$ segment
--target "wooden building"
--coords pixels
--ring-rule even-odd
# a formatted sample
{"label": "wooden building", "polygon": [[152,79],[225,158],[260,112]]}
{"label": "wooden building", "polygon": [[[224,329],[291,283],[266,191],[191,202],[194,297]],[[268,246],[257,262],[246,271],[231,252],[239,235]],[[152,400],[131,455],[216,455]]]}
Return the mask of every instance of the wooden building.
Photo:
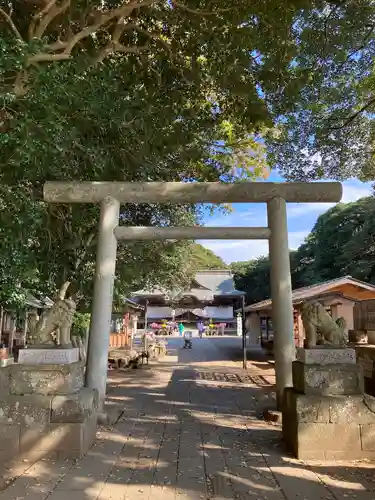
{"label": "wooden building", "polygon": [[30,329],[30,324],[31,316],[39,317],[43,310],[52,307],[53,301],[47,297],[42,300],[38,299],[29,293],[27,293],[24,306],[17,309],[7,305],[0,305],[0,342],[12,351],[14,347],[19,347],[25,345],[26,337]]}
{"label": "wooden building", "polygon": [[229,269],[219,270],[207,270],[197,272],[188,290],[168,293],[159,289],[151,290],[143,290],[136,292],[132,295],[136,302],[146,307],[145,315],[140,322],[144,327],[145,317],[148,325],[152,323],[175,319],[187,325],[196,323],[199,318],[207,322],[211,319],[214,324],[225,323],[227,331],[236,329],[236,318],[234,314],[234,309],[239,306],[244,292],[235,290],[233,276]]}
{"label": "wooden building", "polygon": [[[321,302],[334,319],[344,316],[347,326],[347,330],[352,330],[354,327],[354,306],[360,302],[372,299],[375,299],[375,286],[353,278],[349,276],[344,277],[297,289],[293,291],[292,296],[294,308],[294,330],[295,344],[302,347],[305,336],[299,309],[298,306],[304,302],[310,300],[316,300]],[[251,343],[256,343],[272,341],[273,337],[272,322],[272,300],[268,299],[245,307],[247,329],[249,333]]]}
{"label": "wooden building", "polygon": [[110,348],[129,347],[131,346],[131,340],[134,334],[136,334],[138,327],[138,320],[145,308],[140,304],[137,303],[133,300],[125,298],[117,311],[112,313],[110,340],[109,344]]}

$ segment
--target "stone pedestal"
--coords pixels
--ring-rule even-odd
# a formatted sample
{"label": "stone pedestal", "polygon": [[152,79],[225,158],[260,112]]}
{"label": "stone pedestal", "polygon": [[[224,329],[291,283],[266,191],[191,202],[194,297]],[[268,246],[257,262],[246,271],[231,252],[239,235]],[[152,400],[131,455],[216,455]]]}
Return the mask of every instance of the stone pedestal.
{"label": "stone pedestal", "polygon": [[78,458],[86,453],[93,443],[96,434],[98,395],[96,390],[83,387],[84,371],[82,361],[65,365],[28,365],[16,364],[0,369],[0,461],[4,462],[14,459],[34,460],[47,456],[54,458]]}
{"label": "stone pedestal", "polygon": [[18,359],[19,363],[30,365],[51,364],[71,364],[79,361],[79,348],[52,348],[48,349],[44,348],[25,348],[19,350]]}
{"label": "stone pedestal", "polygon": [[357,364],[327,364],[323,365],[315,364],[305,364],[299,361],[295,361],[292,368],[293,378],[293,386],[296,391],[305,394],[317,394],[321,395],[344,394],[360,394],[364,393],[364,384],[362,368]]}
{"label": "stone pedestal", "polygon": [[[300,351],[297,355],[299,361],[293,362],[293,387],[284,391],[282,424],[283,428],[283,437],[290,451],[298,458],[304,460],[352,460],[368,458],[375,458],[375,398],[364,394],[363,371],[361,366],[350,361],[351,357],[350,349],[326,349],[320,364],[316,363],[319,349],[306,349],[304,353]],[[342,363],[338,362],[341,357]]]}
{"label": "stone pedestal", "polygon": [[334,349],[321,347],[311,348],[312,349],[298,348],[296,350],[296,360],[301,362],[305,364],[325,365],[344,364],[356,364],[356,353],[354,348],[345,348],[347,349],[338,348]]}

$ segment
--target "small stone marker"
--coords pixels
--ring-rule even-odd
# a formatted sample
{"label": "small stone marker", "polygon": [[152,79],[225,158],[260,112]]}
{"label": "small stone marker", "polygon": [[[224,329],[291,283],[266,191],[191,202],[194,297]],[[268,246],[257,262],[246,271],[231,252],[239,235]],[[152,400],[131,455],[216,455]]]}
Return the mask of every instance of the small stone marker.
{"label": "small stone marker", "polygon": [[309,349],[301,348],[296,348],[296,360],[301,362],[305,364],[318,364],[322,365],[333,364],[356,364],[356,356],[355,349],[349,348],[342,349],[338,348],[313,348]]}
{"label": "small stone marker", "polygon": [[51,348],[53,349],[38,349],[28,348],[26,349],[20,349],[18,359],[18,363],[28,365],[53,364],[71,364],[79,361],[79,348],[61,349]]}

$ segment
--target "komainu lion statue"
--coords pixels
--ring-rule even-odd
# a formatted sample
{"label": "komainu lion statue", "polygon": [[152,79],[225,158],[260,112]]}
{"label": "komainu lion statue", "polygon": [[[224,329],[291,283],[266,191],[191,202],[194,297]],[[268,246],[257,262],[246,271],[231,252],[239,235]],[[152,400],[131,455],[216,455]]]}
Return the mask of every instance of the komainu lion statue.
{"label": "komainu lion statue", "polygon": [[75,302],[69,299],[58,299],[50,309],[44,310],[38,321],[33,326],[32,324],[28,340],[28,344],[37,345],[58,345],[67,348],[72,346],[71,333],[70,334],[73,319],[76,308]]}
{"label": "komainu lion statue", "polygon": [[321,303],[317,302],[307,302],[301,305],[301,315],[306,337],[307,348],[311,348],[317,345],[327,345],[339,347],[344,347],[347,342],[345,331],[346,325],[344,318],[340,317],[335,321],[325,309]]}

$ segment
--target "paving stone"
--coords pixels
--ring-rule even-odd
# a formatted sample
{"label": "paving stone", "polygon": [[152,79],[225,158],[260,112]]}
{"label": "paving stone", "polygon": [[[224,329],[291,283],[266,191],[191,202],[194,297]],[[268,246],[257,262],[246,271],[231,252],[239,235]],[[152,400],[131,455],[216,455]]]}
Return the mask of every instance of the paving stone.
{"label": "paving stone", "polygon": [[[256,419],[255,410],[260,404],[271,408],[274,395],[259,388],[262,380],[271,380],[273,375],[255,368],[247,373],[230,367],[230,362],[221,361],[211,367],[210,363],[217,354],[210,348],[210,341],[203,340],[199,348],[182,354],[185,365],[176,366],[166,358],[160,363],[138,371],[122,373],[108,396],[125,412],[112,429],[99,429],[97,442],[83,459],[76,462],[63,462],[40,461],[25,470],[13,484],[0,493],[0,500],[14,500],[23,497],[27,500],[146,500],[249,500],[371,500],[375,499],[374,465],[367,464],[366,478],[361,464],[346,468],[345,464],[334,465],[330,470],[325,465],[307,464],[286,457],[283,453],[280,429]],[[214,373],[217,379],[202,385],[188,362],[202,362],[200,371]],[[363,446],[372,446],[373,427],[362,427]],[[337,439],[345,437],[345,421],[340,428]],[[338,406],[343,398],[337,397],[335,409],[342,411]],[[259,385],[247,386],[250,379]],[[364,426],[372,420],[366,418],[363,422]],[[354,476],[350,471],[358,471]]]}

